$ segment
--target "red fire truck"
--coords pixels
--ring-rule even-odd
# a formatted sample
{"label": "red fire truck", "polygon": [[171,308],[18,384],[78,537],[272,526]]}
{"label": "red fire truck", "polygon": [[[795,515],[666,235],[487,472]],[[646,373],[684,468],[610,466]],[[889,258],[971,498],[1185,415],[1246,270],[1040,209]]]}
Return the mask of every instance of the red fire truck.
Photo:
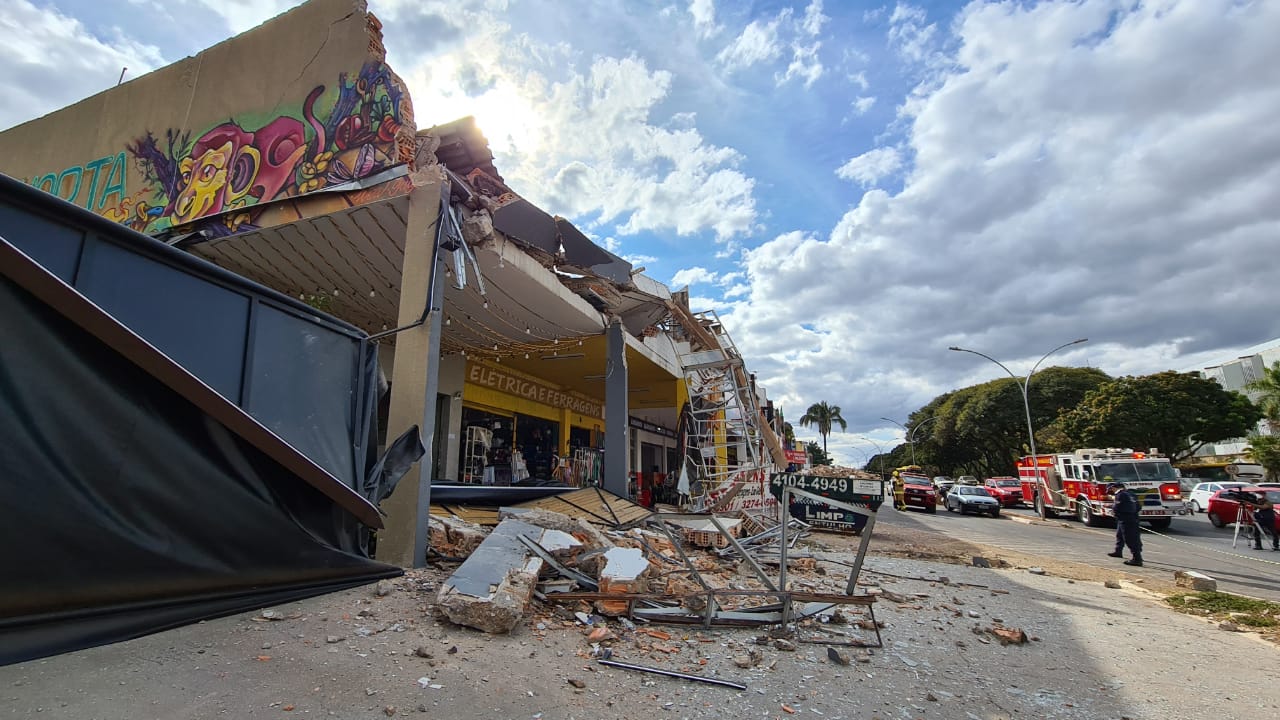
{"label": "red fire truck", "polygon": [[1140,518],[1157,530],[1169,527],[1174,516],[1186,513],[1177,476],[1168,458],[1153,450],[1145,453],[1127,449],[1082,449],[1069,453],[1026,456],[1017,463],[1024,498],[1030,500],[1039,512],[1046,516],[1055,516],[1059,513],[1073,514],[1085,525],[1098,526],[1113,516],[1113,500],[1106,487],[1113,482],[1120,482],[1137,495],[1141,505]]}

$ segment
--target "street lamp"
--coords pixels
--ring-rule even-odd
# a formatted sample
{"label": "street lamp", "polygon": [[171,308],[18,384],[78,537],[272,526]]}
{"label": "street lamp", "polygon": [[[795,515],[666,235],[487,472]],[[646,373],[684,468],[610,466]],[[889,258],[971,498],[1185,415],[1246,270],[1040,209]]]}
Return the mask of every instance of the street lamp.
{"label": "street lamp", "polygon": [[940,417],[938,416],[933,416],[921,422],[912,428],[909,428],[905,425],[889,418],[881,417],[880,419],[893,423],[903,428],[906,433],[906,439],[910,447],[911,452],[912,464],[916,465],[916,458],[914,452],[914,435],[917,430],[925,424]]}
{"label": "street lamp", "polygon": [[[1021,392],[1024,403],[1029,440],[1030,451],[1033,465],[1033,474],[1037,481],[1037,486],[1040,486],[1036,449],[1028,396],[1029,384],[1032,376],[1040,364],[1051,355],[1064,348],[1087,342],[1087,338],[1081,338],[1061,345],[1048,352],[1035,363],[1025,377],[1021,379],[1002,363],[986,354],[973,350],[952,346],[947,349],[952,351],[965,352],[977,355],[994,363],[1006,371],[1015,381]],[[1042,500],[1039,504],[1039,514],[1043,520],[1047,516],[1046,505]]]}
{"label": "street lamp", "polygon": [[882,481],[885,479],[884,466],[884,452],[882,446],[878,443],[870,438],[865,436],[854,436],[858,439],[861,439],[871,443],[877,448],[880,467],[880,473]]}

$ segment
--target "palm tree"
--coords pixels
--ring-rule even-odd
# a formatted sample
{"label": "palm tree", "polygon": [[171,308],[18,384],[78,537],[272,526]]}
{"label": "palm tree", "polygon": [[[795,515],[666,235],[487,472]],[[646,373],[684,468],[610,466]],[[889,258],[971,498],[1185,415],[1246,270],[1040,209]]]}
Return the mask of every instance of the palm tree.
{"label": "palm tree", "polygon": [[1256,403],[1263,413],[1265,418],[1272,424],[1280,424],[1280,361],[1276,361],[1270,368],[1264,368],[1262,376],[1245,385],[1245,390],[1257,395]]}
{"label": "palm tree", "polygon": [[810,406],[798,421],[801,426],[808,427],[814,424],[823,439],[823,447],[824,455],[827,451],[827,437],[831,432],[834,425],[838,425],[842,431],[847,429],[847,423],[841,415],[841,410],[839,406],[829,405],[825,400]]}

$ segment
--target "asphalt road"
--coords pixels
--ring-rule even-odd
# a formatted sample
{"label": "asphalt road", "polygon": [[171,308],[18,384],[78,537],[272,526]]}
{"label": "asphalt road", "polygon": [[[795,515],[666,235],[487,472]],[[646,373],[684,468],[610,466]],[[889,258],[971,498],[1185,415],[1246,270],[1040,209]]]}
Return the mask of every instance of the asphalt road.
{"label": "asphalt road", "polygon": [[[1232,548],[1233,526],[1214,528],[1204,514],[1176,517],[1171,527],[1157,535],[1143,526],[1144,568],[1134,568],[1122,565],[1120,560],[1105,556],[1114,549],[1115,528],[1088,528],[1073,519],[1055,519],[1040,521],[1033,510],[1006,508],[999,519],[949,513],[940,507],[936,516],[913,510],[902,513],[889,509],[880,511],[877,521],[899,525],[923,527],[957,538],[1004,549],[1084,563],[1167,580],[1174,570],[1196,570],[1217,579],[1219,590],[1280,602],[1280,552],[1272,552],[1265,538],[1263,551],[1253,550],[1242,536]],[[1034,522],[1028,525],[1008,518],[1014,515]]]}

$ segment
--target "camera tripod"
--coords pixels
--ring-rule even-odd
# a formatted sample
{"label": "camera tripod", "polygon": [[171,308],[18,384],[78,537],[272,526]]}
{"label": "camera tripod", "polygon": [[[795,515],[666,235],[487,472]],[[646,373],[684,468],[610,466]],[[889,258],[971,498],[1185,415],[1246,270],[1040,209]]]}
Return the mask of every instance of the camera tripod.
{"label": "camera tripod", "polygon": [[1269,533],[1265,532],[1254,519],[1252,511],[1248,511],[1245,502],[1238,500],[1237,514],[1233,536],[1232,548],[1235,550],[1239,536],[1243,535],[1247,543],[1260,545],[1264,537],[1270,537]]}

